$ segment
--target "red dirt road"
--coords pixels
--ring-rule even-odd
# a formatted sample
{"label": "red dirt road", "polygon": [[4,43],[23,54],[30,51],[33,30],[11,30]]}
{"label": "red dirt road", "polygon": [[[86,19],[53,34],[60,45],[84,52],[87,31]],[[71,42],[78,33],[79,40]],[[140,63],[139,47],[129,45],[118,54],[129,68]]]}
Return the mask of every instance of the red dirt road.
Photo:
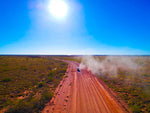
{"label": "red dirt road", "polygon": [[85,70],[81,70],[81,72],[77,72],[76,66],[77,68],[78,66],[78,64],[74,62],[68,61],[69,64],[68,69],[66,75],[69,77],[65,77],[61,82],[55,92],[55,95],[52,99],[47,105],[42,112],[43,113],[123,113],[125,112],[114,99],[115,98],[112,98],[108,92],[98,80],[95,76],[92,75],[89,71]]}

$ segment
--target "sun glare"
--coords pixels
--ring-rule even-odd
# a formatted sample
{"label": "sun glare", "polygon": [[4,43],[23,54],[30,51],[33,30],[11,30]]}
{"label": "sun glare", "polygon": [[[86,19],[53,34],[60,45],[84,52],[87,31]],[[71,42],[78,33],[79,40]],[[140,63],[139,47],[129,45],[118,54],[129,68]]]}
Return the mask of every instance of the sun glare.
{"label": "sun glare", "polygon": [[50,13],[54,16],[58,18],[64,17],[66,15],[67,11],[67,4],[62,0],[51,0],[50,3],[49,7],[50,11]]}

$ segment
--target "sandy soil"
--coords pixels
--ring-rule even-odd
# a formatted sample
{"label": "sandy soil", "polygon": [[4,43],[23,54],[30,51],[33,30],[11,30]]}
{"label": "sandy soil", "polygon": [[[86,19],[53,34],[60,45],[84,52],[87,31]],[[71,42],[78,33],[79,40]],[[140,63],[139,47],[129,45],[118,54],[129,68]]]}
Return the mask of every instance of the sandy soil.
{"label": "sandy soil", "polygon": [[69,64],[68,69],[66,73],[67,77],[62,80],[55,92],[55,96],[52,99],[47,105],[42,112],[43,113],[123,113],[127,112],[120,106],[119,107],[119,103],[113,98],[111,96],[105,87],[101,84],[97,78],[88,71],[86,70],[81,70],[81,72],[77,72],[76,66],[77,68],[79,64],[74,62],[68,61],[67,61]]}

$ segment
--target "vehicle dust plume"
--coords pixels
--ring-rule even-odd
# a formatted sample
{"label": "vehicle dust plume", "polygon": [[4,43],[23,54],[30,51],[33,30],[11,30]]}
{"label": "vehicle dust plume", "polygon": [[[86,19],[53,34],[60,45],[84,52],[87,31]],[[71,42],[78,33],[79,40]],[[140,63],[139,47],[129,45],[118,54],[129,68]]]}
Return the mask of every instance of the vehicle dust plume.
{"label": "vehicle dust plume", "polygon": [[118,75],[120,70],[131,70],[132,72],[136,71],[139,66],[132,60],[132,57],[118,56],[103,56],[102,58],[95,56],[81,56],[81,60],[80,67],[81,69],[86,68],[94,74],[100,75],[101,76],[105,75],[116,76]]}

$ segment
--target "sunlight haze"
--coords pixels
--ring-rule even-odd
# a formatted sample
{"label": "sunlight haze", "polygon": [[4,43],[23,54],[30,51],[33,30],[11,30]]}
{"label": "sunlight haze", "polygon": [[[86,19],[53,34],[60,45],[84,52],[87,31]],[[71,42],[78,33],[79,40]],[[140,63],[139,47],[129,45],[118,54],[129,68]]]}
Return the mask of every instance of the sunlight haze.
{"label": "sunlight haze", "polygon": [[116,0],[114,3],[110,0],[94,1],[96,2],[84,0],[81,1],[77,0],[24,0],[14,2],[10,0],[6,0],[1,2],[0,7],[0,16],[1,14],[0,23],[0,37],[1,41],[0,46],[0,54],[85,54],[95,54],[104,55],[102,54],[111,55],[150,55],[150,48],[149,44],[150,40],[150,21],[150,17],[149,13],[150,9],[150,2],[146,1],[144,2],[140,0],[136,1],[136,0],[129,1],[131,0],[124,1]]}
{"label": "sunlight haze", "polygon": [[67,6],[65,2],[61,0],[51,0],[49,6],[49,7],[51,14],[59,18],[64,17],[66,15],[67,11]]}

